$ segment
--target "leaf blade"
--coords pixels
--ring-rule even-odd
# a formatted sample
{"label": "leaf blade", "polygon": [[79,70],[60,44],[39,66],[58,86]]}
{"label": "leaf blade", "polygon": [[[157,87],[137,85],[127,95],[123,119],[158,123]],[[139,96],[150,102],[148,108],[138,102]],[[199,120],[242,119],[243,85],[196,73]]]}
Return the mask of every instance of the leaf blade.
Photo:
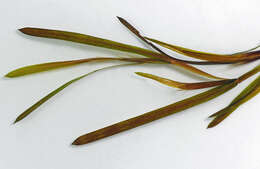
{"label": "leaf blade", "polygon": [[209,78],[219,79],[223,79],[223,78],[212,75],[197,68],[187,64],[185,62],[179,61],[173,58],[169,58],[165,57],[159,53],[149,50],[134,46],[121,43],[109,40],[96,37],[88,35],[65,31],[55,30],[46,29],[38,28],[33,28],[27,27],[25,28],[19,29],[22,33],[33,36],[40,37],[56,39],[70,41],[74,42],[79,43],[106,48],[127,52],[133,53],[156,59],[160,59],[163,61],[176,65],[196,74]]}
{"label": "leaf blade", "polygon": [[233,81],[233,82],[211,89],[207,91],[191,97],[175,103],[169,105],[152,111],[135,117],[103,128],[83,135],[77,138],[72,144],[75,145],[80,145],[89,143],[106,137],[111,136],[124,131],[129,130],[142,125],[159,119],[173,114],[189,108],[197,105],[212,99],[222,94],[236,86],[238,84]]}
{"label": "leaf blade", "polygon": [[96,72],[111,68],[123,66],[134,65],[138,64],[139,63],[131,64],[123,64],[111,66],[106,67],[99,69],[93,71],[78,77],[73,79],[62,85],[48,94],[31,106],[22,113],[15,119],[14,123],[16,123],[20,121],[26,117],[30,114],[40,106],[61,91],[73,83]]}
{"label": "leaf blade", "polygon": [[67,67],[76,65],[84,63],[92,62],[96,62],[115,61],[136,62],[137,63],[165,63],[157,59],[147,58],[108,58],[104,57],[102,58],[89,58],[85,59],[73,60],[57,62],[51,62],[39,64],[31,65],[19,68],[12,71],[6,74],[5,77],[11,78],[23,76],[35,73],[38,73],[51,70]]}
{"label": "leaf blade", "polygon": [[241,62],[248,61],[253,61],[259,59],[260,59],[260,51],[250,51],[256,48],[254,48],[244,52],[241,52],[233,54],[228,54],[226,55],[222,54],[218,54],[203,52],[190,49],[174,45],[159,41],[160,40],[153,39],[148,37],[144,37],[147,39],[159,45],[169,49],[175,52],[191,57],[198,59],[210,61],[214,62],[231,63]]}
{"label": "leaf blade", "polygon": [[236,86],[243,81],[259,72],[260,70],[260,68],[259,70],[260,65],[259,65],[254,68],[241,76],[235,80],[231,82],[214,88],[196,95],[175,103],[169,105],[152,111],[146,113],[129,119],[97,130],[80,136],[73,141],[72,145],[80,145],[90,143],[119,133],[124,131],[129,130],[134,128],[151,122],[173,114],[177,113],[181,111],[197,105],[208,101],[230,90]]}
{"label": "leaf blade", "polygon": [[244,103],[248,101],[258,94],[260,91],[260,76],[258,76],[255,80],[248,85],[235,99],[226,107],[219,111],[211,115],[210,117],[216,117],[209,123],[208,128],[212,128],[216,126],[224,120],[233,112],[240,106]]}
{"label": "leaf blade", "polygon": [[222,80],[216,81],[202,82],[192,83],[188,83],[180,82],[165,78],[157,76],[152,74],[140,72],[135,72],[137,75],[154,80],[158,82],[168,86],[171,87],[177,88],[185,90],[190,90],[206,88],[222,85],[226,83],[230,82],[230,80],[235,80],[233,79]]}
{"label": "leaf blade", "polygon": [[94,46],[111,49],[116,50],[133,53],[142,55],[148,57],[157,58],[160,54],[156,52],[155,52],[135,46],[125,44],[101,38],[83,34],[72,32],[57,30],[46,29],[38,28],[26,27],[18,30],[22,32],[23,33],[32,36],[47,38],[56,39],[74,42],[76,43],[80,43],[89,45]]}
{"label": "leaf blade", "polygon": [[134,34],[141,40],[145,43],[152,47],[154,49],[161,54],[160,58],[161,57],[165,60],[176,60],[180,62],[188,63],[189,64],[205,65],[220,64],[217,62],[212,62],[206,61],[208,62],[202,61],[192,61],[179,59],[171,56],[166,53],[152,43],[151,43],[143,36],[141,34],[136,28],[123,18],[118,16],[117,17],[122,24],[129,30]]}

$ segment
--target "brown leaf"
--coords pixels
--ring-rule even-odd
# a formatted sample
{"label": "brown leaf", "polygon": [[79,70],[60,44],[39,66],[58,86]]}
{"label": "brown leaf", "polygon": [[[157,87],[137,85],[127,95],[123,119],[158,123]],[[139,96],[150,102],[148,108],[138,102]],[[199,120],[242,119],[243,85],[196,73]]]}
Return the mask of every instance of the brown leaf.
{"label": "brown leaf", "polygon": [[233,79],[221,80],[215,81],[203,82],[191,83],[187,83],[175,81],[165,78],[150,74],[141,72],[136,72],[136,74],[141,76],[144,77],[149,78],[166,85],[171,87],[178,88],[185,90],[192,90],[197,89],[208,88],[210,87],[222,85],[229,82],[235,80]]}

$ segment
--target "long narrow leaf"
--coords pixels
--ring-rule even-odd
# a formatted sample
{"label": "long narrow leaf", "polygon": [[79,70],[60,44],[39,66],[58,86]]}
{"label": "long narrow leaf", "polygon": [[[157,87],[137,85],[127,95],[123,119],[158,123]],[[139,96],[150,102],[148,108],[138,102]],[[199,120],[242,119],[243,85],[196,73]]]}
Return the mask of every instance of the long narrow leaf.
{"label": "long narrow leaf", "polygon": [[127,28],[140,39],[144,42],[150,46],[158,52],[162,54],[161,58],[162,57],[164,57],[166,59],[172,59],[179,60],[179,59],[172,57],[167,54],[151,43],[144,38],[136,28],[127,21],[121,17],[117,17],[122,24]]}
{"label": "long narrow leaf", "polygon": [[237,80],[238,84],[239,83],[247,79],[253,75],[259,72],[260,72],[260,64],[256,66],[256,67],[249,71],[240,76]]}
{"label": "long narrow leaf", "polygon": [[260,59],[260,51],[250,51],[253,49],[251,49],[248,51],[225,55],[221,54],[216,54],[203,52],[185,48],[178,46],[174,45],[159,41],[158,40],[146,37],[145,38],[157,44],[174,51],[181,54],[191,57],[203,60],[211,61],[215,62],[232,63],[247,61],[251,61],[255,60]]}
{"label": "long narrow leaf", "polygon": [[37,28],[26,27],[18,30],[22,32],[22,33],[33,36],[40,37],[56,39],[68,41],[90,45],[105,48],[116,50],[133,53],[142,55],[148,57],[156,58],[161,57],[159,53],[155,52],[135,46],[125,44],[113,41],[88,35],[72,32],[58,30],[54,30]]}
{"label": "long narrow leaf", "polygon": [[251,94],[253,92],[258,90],[260,83],[260,76],[258,76],[255,80],[246,87],[238,96],[234,98],[232,102],[229,104],[232,105],[243,99],[244,101],[244,98]]}
{"label": "long narrow leaf", "polygon": [[239,77],[237,80],[232,81],[231,82],[214,88],[186,99],[155,110],[129,119],[106,127],[89,133],[83,135],[77,138],[72,144],[75,145],[80,145],[89,143],[103,138],[111,136],[124,131],[129,130],[134,128],[151,122],[162,118],[168,116],[197,105],[208,101],[215,98],[220,95],[230,90],[243,81],[259,72],[259,68],[260,64],[253,69]]}
{"label": "long narrow leaf", "polygon": [[[255,89],[256,85],[259,85],[255,82],[252,83],[248,86],[235,98],[233,100],[229,105],[229,106],[234,104],[245,97],[249,94]],[[238,83],[242,83],[241,82],[258,73],[259,71],[260,73],[260,65],[257,65],[256,67],[249,71],[245,73],[236,79],[237,84]],[[219,114],[223,114],[222,112],[228,111],[223,109],[224,110],[220,110],[220,111],[215,113],[208,117],[213,117],[219,115]]]}
{"label": "long narrow leaf", "polygon": [[213,79],[220,79],[222,80],[227,78],[225,78],[219,77],[206,72],[199,69],[183,62],[177,61],[173,61],[170,63],[174,64],[179,67],[194,73],[202,76],[205,77]]}
{"label": "long narrow leaf", "polygon": [[95,70],[89,73],[85,74],[70,81],[64,84],[58,88],[54,90],[44,97],[37,102],[22,113],[18,116],[14,122],[15,123],[23,119],[27,116],[44,103],[67,87],[73,83],[80,80],[81,79],[94,73],[102,70],[109,69],[116,67],[132,65],[137,65],[135,64],[120,64],[122,65],[118,65],[110,66]]}
{"label": "long narrow leaf", "polygon": [[35,28],[27,28],[29,27],[20,29],[21,32],[32,36],[50,38],[63,40],[75,42],[95,46],[112,49],[117,50],[134,53],[142,55],[148,57],[159,59],[168,63],[174,64],[187,70],[205,77],[217,79],[224,79],[205,72],[192,66],[185,63],[186,62],[179,61],[173,58],[167,58],[160,54],[161,53],[154,52],[149,50],[134,46],[128,45],[121,43],[92,36],[71,32],[64,31],[54,30]]}
{"label": "long narrow leaf", "polygon": [[260,92],[260,76],[257,77],[259,78],[257,78],[247,87],[229,104],[231,105],[229,105],[223,109],[217,112],[210,116],[210,117],[214,117],[216,118],[212,120],[208,126],[208,128],[210,128],[214,127],[220,123],[225,119],[241,105],[249,100],[255,96]]}
{"label": "long narrow leaf", "polygon": [[157,59],[147,58],[108,58],[102,57],[104,58],[91,58],[76,60],[65,61],[57,62],[52,62],[39,64],[22,67],[12,71],[5,75],[5,77],[13,78],[31,74],[36,73],[62,68],[76,65],[84,63],[92,62],[96,62],[115,61],[136,62],[137,63],[165,63]]}
{"label": "long narrow leaf", "polygon": [[131,129],[162,118],[176,113],[192,107],[210,100],[222,94],[236,86],[237,83],[233,83],[236,81],[233,81],[233,82],[217,87],[191,97],[175,103],[169,105],[138,116],[129,119],[112,125],[92,132],[88,133],[77,138],[72,144],[75,145],[80,145],[89,143],[109,136]]}
{"label": "long narrow leaf", "polygon": [[[257,78],[246,87],[239,95],[235,97],[232,101],[227,107],[231,106],[231,105],[235,104],[240,101],[247,97],[249,94],[250,96],[250,93],[254,92],[259,86],[260,82],[260,78],[259,77]],[[213,117],[217,116],[223,113],[220,113],[222,110],[218,112],[213,114],[210,116],[209,116],[210,118]]]}
{"label": "long narrow leaf", "polygon": [[[225,80],[214,81],[206,82],[188,83],[180,82],[165,78],[154,75],[147,73],[140,72],[136,72],[137,75],[151,79],[152,79],[158,82],[171,87],[178,88],[185,90],[192,90],[197,89],[208,88],[210,87],[222,85],[229,82],[231,81],[229,79]],[[232,80],[234,80],[233,78]]]}
{"label": "long narrow leaf", "polygon": [[152,47],[154,49],[161,54],[161,58],[162,57],[166,60],[171,59],[169,60],[175,59],[173,60],[178,60],[178,61],[187,63],[192,64],[205,65],[220,64],[217,62],[212,62],[206,61],[208,62],[195,61],[191,61],[179,59],[171,56],[167,54],[159,48],[152,43],[151,44],[148,40],[147,41],[145,37],[141,35],[139,31],[132,25],[127,21],[124,18],[120,17],[117,16],[117,17],[122,24],[129,30],[145,43]]}

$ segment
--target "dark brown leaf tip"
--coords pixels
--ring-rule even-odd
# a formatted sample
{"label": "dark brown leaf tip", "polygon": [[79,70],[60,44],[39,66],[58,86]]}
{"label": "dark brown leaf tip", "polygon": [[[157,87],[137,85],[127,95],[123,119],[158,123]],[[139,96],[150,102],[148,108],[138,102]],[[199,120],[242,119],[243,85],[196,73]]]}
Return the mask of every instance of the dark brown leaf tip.
{"label": "dark brown leaf tip", "polygon": [[19,31],[23,33],[28,34],[28,31],[29,33],[31,29],[29,27],[25,27],[17,30],[19,30]]}
{"label": "dark brown leaf tip", "polygon": [[210,129],[216,126],[218,124],[212,123],[210,123],[207,127],[207,129]]}
{"label": "dark brown leaf tip", "polygon": [[78,141],[77,139],[70,145],[81,145]]}
{"label": "dark brown leaf tip", "polygon": [[119,16],[115,16],[120,20],[123,20],[123,18]]}
{"label": "dark brown leaf tip", "polygon": [[37,36],[42,37],[42,33],[44,32],[41,32],[45,30],[40,28],[25,27],[17,30],[19,30],[19,31],[25,34],[33,36]]}

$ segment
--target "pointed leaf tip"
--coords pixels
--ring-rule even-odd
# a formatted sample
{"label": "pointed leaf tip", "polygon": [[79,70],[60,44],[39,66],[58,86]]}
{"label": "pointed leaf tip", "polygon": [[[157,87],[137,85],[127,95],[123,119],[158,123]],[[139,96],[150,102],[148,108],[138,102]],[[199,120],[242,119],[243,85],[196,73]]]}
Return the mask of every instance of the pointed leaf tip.
{"label": "pointed leaf tip", "polygon": [[120,20],[124,19],[123,18],[119,16],[115,16]]}
{"label": "pointed leaf tip", "polygon": [[211,122],[207,127],[207,129],[210,129],[214,127]]}
{"label": "pointed leaf tip", "polygon": [[117,65],[109,66],[102,68],[98,69],[83,75],[75,78],[62,85],[58,88],[54,90],[45,96],[33,105],[27,109],[17,117],[14,123],[15,123],[23,119],[33,112],[35,110],[40,106],[57,94],[70,85],[75,82],[94,73],[99,71],[108,69],[118,67],[125,66],[136,65],[141,63],[132,63],[130,64],[121,64]]}
{"label": "pointed leaf tip", "polygon": [[12,124],[16,124],[19,120],[16,119]]}
{"label": "pointed leaf tip", "polygon": [[210,122],[209,126],[210,128],[214,127],[220,123],[224,120],[241,105],[249,100],[255,96],[260,92],[260,76],[258,76],[255,80],[248,85],[235,99],[226,107],[219,111],[211,115],[210,117],[216,117]]}
{"label": "pointed leaf tip", "polygon": [[78,141],[77,139],[70,144],[72,145],[81,145]]}
{"label": "pointed leaf tip", "polygon": [[9,77],[16,77],[37,73],[43,72],[66,67],[73,66],[80,64],[91,62],[97,62],[116,61],[132,62],[139,63],[155,63],[159,61],[160,60],[145,58],[109,58],[101,57],[99,58],[91,58],[75,60],[64,61],[54,62],[50,62],[32,65],[27,66],[16,69],[10,72],[6,75],[4,76]]}
{"label": "pointed leaf tip", "polygon": [[126,131],[145,124],[165,117],[179,112],[200,104],[210,100],[226,92],[236,86],[236,83],[232,82],[227,84],[226,84],[201,93],[175,103],[169,105],[143,114],[114,124],[103,128],[83,135],[77,138],[75,143],[79,142],[81,145],[96,141],[100,139],[114,135],[118,133]]}
{"label": "pointed leaf tip", "polygon": [[7,73],[9,74],[4,75],[4,77],[11,78],[13,78],[14,77],[12,73],[12,72]]}
{"label": "pointed leaf tip", "polygon": [[28,34],[28,33],[30,29],[29,27],[26,27],[18,29],[18,31],[19,31],[23,33]]}

